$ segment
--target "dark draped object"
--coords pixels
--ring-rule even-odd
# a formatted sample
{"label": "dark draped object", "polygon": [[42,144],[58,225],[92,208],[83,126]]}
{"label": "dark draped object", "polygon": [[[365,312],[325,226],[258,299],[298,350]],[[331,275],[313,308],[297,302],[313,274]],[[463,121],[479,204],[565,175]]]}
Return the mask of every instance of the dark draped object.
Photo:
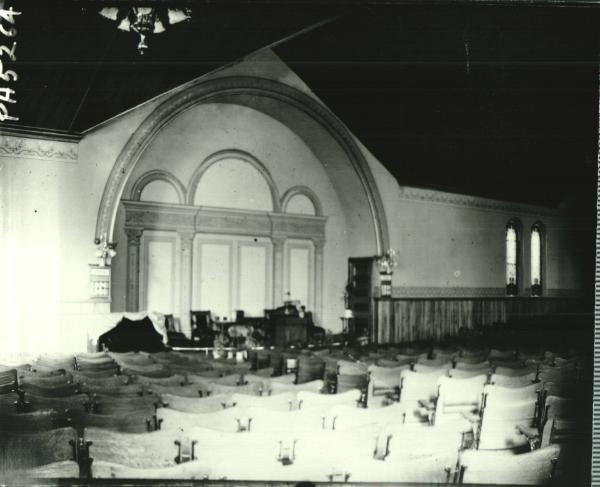
{"label": "dark draped object", "polygon": [[98,346],[99,350],[107,349],[110,351],[122,353],[132,351],[157,352],[166,350],[162,335],[157,332],[154,327],[151,320],[147,316],[140,320],[133,320],[123,317],[121,321],[114,327],[99,337],[98,342]]}

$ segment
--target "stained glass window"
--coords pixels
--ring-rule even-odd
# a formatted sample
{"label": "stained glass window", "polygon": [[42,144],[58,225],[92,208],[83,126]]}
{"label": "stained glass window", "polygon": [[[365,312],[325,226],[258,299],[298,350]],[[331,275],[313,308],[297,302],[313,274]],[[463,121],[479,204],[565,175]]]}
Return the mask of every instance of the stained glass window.
{"label": "stained glass window", "polygon": [[518,230],[515,224],[512,222],[507,225],[506,234],[506,276],[507,294],[512,295],[518,294],[518,234]]}
{"label": "stained glass window", "polygon": [[532,295],[537,296],[541,295],[542,291],[542,230],[540,224],[533,224],[531,232],[531,289]]}

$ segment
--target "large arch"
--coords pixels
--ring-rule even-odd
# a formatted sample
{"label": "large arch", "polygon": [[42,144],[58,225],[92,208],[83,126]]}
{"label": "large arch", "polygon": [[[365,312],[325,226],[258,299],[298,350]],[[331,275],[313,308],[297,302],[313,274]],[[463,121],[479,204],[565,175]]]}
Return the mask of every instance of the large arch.
{"label": "large arch", "polygon": [[179,114],[196,104],[226,102],[248,105],[248,99],[270,99],[301,111],[323,127],[344,152],[365,193],[374,228],[375,252],[380,255],[389,245],[389,236],[384,207],[373,176],[366,160],[350,133],[337,117],[315,99],[293,87],[271,80],[249,76],[233,76],[198,81],[164,101],[147,117],[129,139],[123,148],[113,166],[102,196],[96,226],[96,239],[105,235],[110,242],[112,238],[118,205],[127,181],[141,155],[157,133],[171,120]]}

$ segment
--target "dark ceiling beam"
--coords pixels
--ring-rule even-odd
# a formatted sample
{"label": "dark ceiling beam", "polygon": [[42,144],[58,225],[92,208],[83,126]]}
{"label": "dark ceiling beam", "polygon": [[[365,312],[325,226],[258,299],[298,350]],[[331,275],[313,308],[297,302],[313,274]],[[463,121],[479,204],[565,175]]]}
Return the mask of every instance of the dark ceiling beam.
{"label": "dark ceiling beam", "polygon": [[[451,2],[447,0],[326,0],[287,0],[284,4],[334,6],[357,5],[422,6],[441,6],[446,7],[469,6],[503,6],[526,7],[579,7],[600,8],[599,0],[455,0]],[[282,5],[281,0],[61,0],[66,3],[95,6],[107,6],[142,5],[147,6],[166,4],[175,8],[179,6],[188,6],[213,4],[228,5],[246,5],[250,4],[259,6],[270,5]]]}

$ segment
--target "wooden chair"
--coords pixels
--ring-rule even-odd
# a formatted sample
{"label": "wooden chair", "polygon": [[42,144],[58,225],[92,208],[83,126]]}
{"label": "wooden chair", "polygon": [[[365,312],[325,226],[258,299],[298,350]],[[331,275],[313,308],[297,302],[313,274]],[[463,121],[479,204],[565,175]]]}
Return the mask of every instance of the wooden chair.
{"label": "wooden chair", "polygon": [[156,418],[154,412],[142,411],[138,411],[134,414],[126,414],[108,415],[89,413],[82,413],[73,411],[69,411],[65,414],[68,416],[68,424],[77,429],[78,433],[81,435],[84,428],[93,427],[126,433],[142,433],[156,430]]}
{"label": "wooden chair", "polygon": [[392,423],[396,423],[400,424],[405,423],[406,415],[406,407],[400,404],[396,403],[389,406],[373,409],[358,408],[345,405],[335,405],[326,413],[324,425],[334,430],[346,430],[360,427],[368,425],[383,425]]}
{"label": "wooden chair", "polygon": [[143,433],[123,433],[100,428],[86,427],[83,435],[85,444],[88,449],[88,457],[93,461],[102,461],[121,464],[129,467],[141,469],[150,468],[163,468],[177,465],[178,447],[175,442],[183,436],[177,431],[171,430],[158,431]]}
{"label": "wooden chair", "polygon": [[219,394],[244,394],[250,396],[262,396],[264,392],[262,384],[256,383],[244,384],[246,385],[232,386],[212,383],[209,387],[210,393],[214,395]]}
{"label": "wooden chair", "polygon": [[528,366],[516,368],[506,367],[502,365],[499,365],[494,368],[493,372],[495,375],[499,375],[507,377],[518,377],[526,375],[535,374],[534,380],[537,380],[537,367]]}
{"label": "wooden chair", "polygon": [[475,370],[480,371],[492,369],[492,364],[488,361],[484,359],[482,361],[482,356],[478,356],[476,357],[458,357],[455,362],[454,368],[458,370]]}
{"label": "wooden chair", "polygon": [[57,369],[51,369],[43,370],[35,369],[32,365],[32,369],[26,369],[24,368],[20,369],[16,368],[19,378],[26,377],[43,378],[47,378],[57,376],[61,376],[73,372],[73,370]]}
{"label": "wooden chair", "polygon": [[276,395],[291,392],[297,394],[303,392],[318,394],[325,389],[325,384],[323,380],[317,380],[301,384],[291,384],[286,381],[269,380],[267,395]]}
{"label": "wooden chair", "polygon": [[172,386],[156,385],[145,386],[144,391],[147,394],[152,394],[158,396],[169,394],[174,396],[192,398],[198,398],[210,396],[210,389],[207,387],[203,387],[196,384],[192,384],[185,386]]}
{"label": "wooden chair", "polygon": [[156,411],[157,425],[160,430],[181,430],[186,431],[194,428],[201,427],[211,430],[234,433],[242,430],[242,428],[248,426],[248,420],[245,415],[243,408],[230,408],[208,413],[192,413],[179,411],[168,408],[158,408]]}
{"label": "wooden chair", "polygon": [[429,373],[443,370],[447,376],[449,370],[453,368],[453,363],[435,360],[423,360],[416,363],[412,365],[412,370],[419,373]]}
{"label": "wooden chair", "polygon": [[444,484],[452,480],[452,476],[457,461],[458,453],[463,441],[463,433],[462,428],[455,428],[423,427],[419,425],[409,423],[385,428],[369,446],[373,445],[370,456],[354,457],[346,461],[345,466],[353,482],[435,483]]}
{"label": "wooden chair", "polygon": [[128,365],[121,367],[122,373],[126,375],[140,377],[140,376],[148,378],[166,378],[174,375],[170,368],[162,364],[140,365],[132,365],[128,364]]}
{"label": "wooden chair", "polygon": [[447,374],[447,370],[442,367],[432,372],[422,373],[408,370],[401,373],[402,380],[400,390],[400,403],[405,407],[407,412],[406,421],[412,422],[416,421],[418,422],[423,421],[420,411],[422,401],[427,402],[433,401],[438,393],[438,380],[443,376]]}
{"label": "wooden chair", "polygon": [[155,385],[166,386],[183,386],[187,384],[187,379],[185,375],[181,374],[175,374],[165,377],[149,377],[141,375],[134,376],[135,382],[136,383],[144,386],[151,387]]}
{"label": "wooden chair", "polygon": [[28,433],[4,434],[0,440],[0,471],[11,470],[35,467],[63,461],[76,461],[77,432],[72,428],[66,427],[37,433]]}
{"label": "wooden chair", "polygon": [[538,371],[537,380],[544,382],[579,382],[580,377],[578,371],[573,368],[566,368],[543,365],[540,365]]}
{"label": "wooden chair", "polygon": [[79,352],[75,357],[76,360],[78,357],[86,359],[94,359],[108,357],[110,356],[108,352],[104,351],[101,351],[97,352]]}
{"label": "wooden chair", "polygon": [[477,414],[481,409],[483,402],[483,389],[488,377],[484,375],[479,375],[474,377],[464,379],[460,379],[443,376],[439,378],[437,397],[431,402],[422,401],[423,412],[427,414],[430,424],[437,425],[467,416],[471,418],[473,414]]}
{"label": "wooden chair", "polygon": [[124,415],[138,413],[146,416],[153,415],[156,408],[161,402],[159,398],[154,396],[131,396],[121,397],[108,395],[94,394],[91,398],[91,410],[94,414],[111,415]]}
{"label": "wooden chair", "polygon": [[329,426],[326,422],[326,416],[329,406],[325,406],[298,410],[286,411],[267,410],[261,407],[253,407],[243,408],[242,412],[236,416],[242,425],[247,425],[248,429],[251,434],[270,434],[279,436],[286,435],[297,435],[314,433],[325,429]]}
{"label": "wooden chair", "polygon": [[431,355],[432,359],[441,361],[445,363],[449,361],[453,362],[460,352],[458,348],[451,347],[447,348],[435,347],[432,350]]}
{"label": "wooden chair", "polygon": [[506,484],[533,485],[546,484],[552,480],[556,464],[560,455],[560,446],[553,445],[546,448],[540,449],[527,453],[516,454],[509,450],[494,451],[490,450],[465,450],[460,453],[458,467],[458,482],[468,484]]}
{"label": "wooden chair", "polygon": [[117,364],[110,355],[106,354],[102,356],[87,357],[80,355],[75,356],[75,369],[101,369],[113,367]]}
{"label": "wooden chair", "polygon": [[312,407],[332,406],[340,404],[345,404],[351,406],[358,407],[362,394],[360,390],[356,389],[338,394],[318,394],[306,391],[300,391],[297,395],[299,409],[308,409]]}
{"label": "wooden chair", "polygon": [[493,363],[508,362],[514,362],[517,358],[517,351],[513,349],[505,350],[491,348],[488,355],[488,360]]}
{"label": "wooden chair", "polygon": [[318,356],[308,353],[301,353],[298,358],[298,365],[296,373],[297,374],[297,378],[296,382],[300,384],[315,380],[319,380],[323,379],[325,371],[325,362]]}
{"label": "wooden chair", "polygon": [[83,382],[87,380],[97,380],[110,379],[116,376],[119,376],[121,372],[119,367],[117,365],[116,367],[107,369],[99,370],[78,370],[70,371],[73,376],[75,381],[79,382]]}
{"label": "wooden chair", "polygon": [[585,421],[586,415],[584,411],[585,406],[580,400],[549,395],[545,399],[542,410],[542,416],[535,426],[519,425],[519,430],[529,441],[532,449],[548,446],[553,443],[577,443],[584,441]]}
{"label": "wooden chair", "polygon": [[484,350],[477,350],[479,351],[469,352],[461,351],[459,355],[456,358],[454,362],[464,364],[479,364],[486,361],[488,356],[488,352]]}
{"label": "wooden chair", "polygon": [[170,480],[174,479],[189,480],[207,480],[210,476],[212,470],[210,462],[200,460],[196,460],[183,463],[179,465],[157,468],[133,468],[117,463],[95,460],[91,466],[91,477],[95,479],[109,478],[124,479],[161,479]]}
{"label": "wooden chair", "polygon": [[537,401],[537,410],[535,418],[537,423],[542,414],[542,408],[544,403],[546,392],[543,384],[539,383],[531,383],[524,385],[515,387],[511,386],[491,385],[486,385],[484,389],[484,406],[490,405],[493,406],[502,406],[513,403],[533,400]]}
{"label": "wooden chair", "polygon": [[62,369],[69,370],[74,368],[74,356],[70,355],[60,355],[56,356],[46,355],[41,355],[32,365],[32,370],[42,369],[46,371],[53,370]]}
{"label": "wooden chair", "polygon": [[272,411],[279,411],[284,412],[299,408],[300,399],[296,400],[296,394],[289,392],[268,396],[257,397],[241,394],[232,394],[230,401],[231,404],[241,408],[256,407]]}
{"label": "wooden chair", "polygon": [[22,383],[18,388],[28,394],[33,394],[38,396],[53,397],[64,397],[79,394],[81,391],[81,387],[79,383],[66,384],[58,386],[42,386],[37,384],[27,383]]}
{"label": "wooden chair", "polygon": [[126,365],[139,366],[137,365],[145,366],[155,364],[157,363],[150,354],[139,352],[133,354],[123,353],[109,352],[110,357],[117,363],[121,366],[128,366]]}
{"label": "wooden chair", "polygon": [[512,376],[499,374],[492,374],[489,379],[489,383],[493,385],[497,385],[503,387],[518,388],[529,385],[535,382],[537,373],[535,372],[529,372],[525,374]]}
{"label": "wooden chair", "polygon": [[479,449],[510,449],[521,448],[528,445],[528,441],[520,432],[518,425],[525,425],[532,426],[535,422],[538,412],[538,403],[536,399],[530,399],[518,402],[512,401],[501,404],[495,403],[486,404],[481,411],[481,418],[478,426],[476,438],[476,447]]}
{"label": "wooden chair", "polygon": [[24,397],[24,401],[21,407],[21,412],[29,412],[52,409],[59,411],[70,410],[88,411],[91,406],[89,397],[85,394],[79,394],[62,397],[54,397],[40,396],[32,394],[26,394]]}
{"label": "wooden chair", "polygon": [[81,385],[82,391],[90,395],[97,394],[117,396],[126,397],[141,396],[145,394],[146,390],[142,384],[132,384],[112,386],[108,385],[104,386],[86,382]]}
{"label": "wooden chair", "polygon": [[118,370],[119,366],[115,361],[110,358],[105,359],[80,361],[76,362],[76,370],[83,372],[103,372],[107,371]]}
{"label": "wooden chair", "polygon": [[223,409],[222,403],[231,403],[231,397],[227,394],[218,394],[203,398],[191,398],[175,396],[170,394],[162,394],[161,397],[162,402],[169,408],[183,412],[198,413],[207,413],[219,411]]}
{"label": "wooden chair", "polygon": [[490,369],[489,365],[484,365],[484,366],[471,369],[467,369],[455,368],[448,370],[448,376],[457,379],[467,379],[483,375],[487,377],[490,375]]}
{"label": "wooden chair", "polygon": [[401,374],[403,370],[408,370],[410,365],[394,367],[383,367],[375,365],[370,365],[369,370],[370,377],[369,379],[367,395],[367,407],[380,407],[388,404],[394,401],[399,401],[400,397]]}
{"label": "wooden chair", "polygon": [[18,387],[18,374],[16,369],[8,369],[0,372],[0,395],[16,391]]}
{"label": "wooden chair", "polygon": [[0,414],[0,430],[3,435],[25,433],[35,433],[63,427],[68,425],[68,420],[66,415],[52,409],[47,410],[43,410],[27,413],[4,413]]}
{"label": "wooden chair", "polygon": [[78,479],[80,475],[80,468],[78,462],[71,460],[64,460],[66,461],[55,462],[41,466],[2,472],[3,481],[8,485],[28,484],[37,480],[44,479]]}
{"label": "wooden chair", "polygon": [[60,387],[69,385],[74,383],[72,374],[68,373],[64,375],[48,376],[23,375],[19,379],[19,384],[29,384],[45,388]]}

